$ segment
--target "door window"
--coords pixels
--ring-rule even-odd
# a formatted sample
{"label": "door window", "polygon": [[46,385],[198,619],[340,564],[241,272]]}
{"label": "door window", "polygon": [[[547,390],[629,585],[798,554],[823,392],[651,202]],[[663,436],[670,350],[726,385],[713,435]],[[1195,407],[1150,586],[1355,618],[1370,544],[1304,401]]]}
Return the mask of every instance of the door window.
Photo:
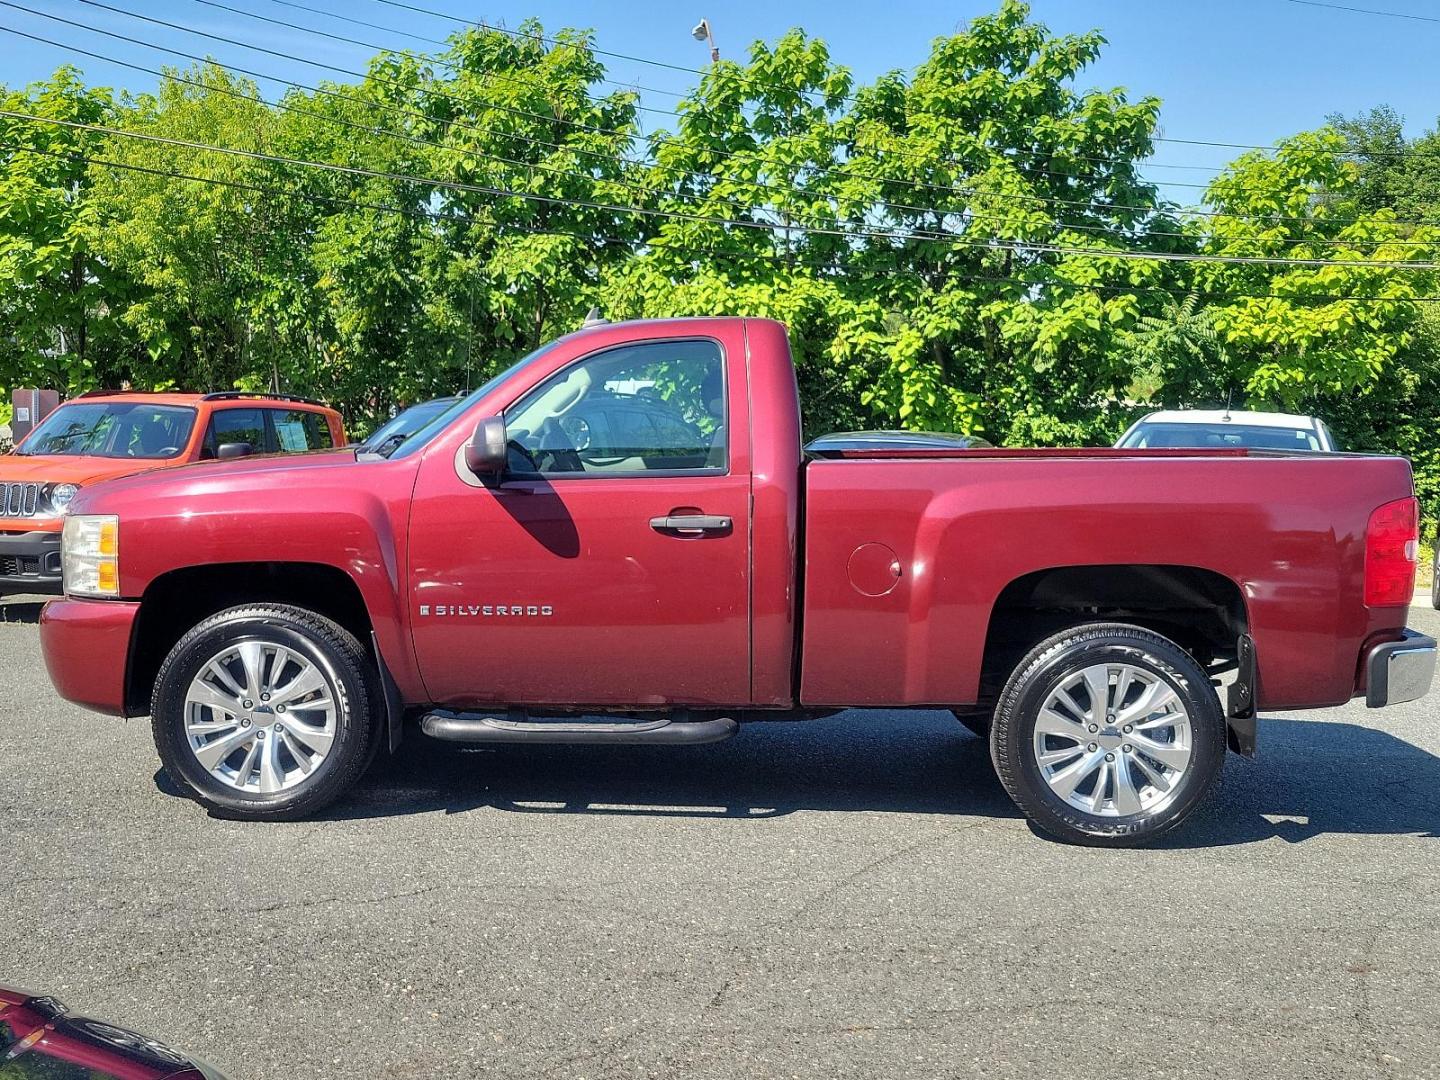
{"label": "door window", "polygon": [[298,410],[271,410],[278,450],[283,453],[298,452],[330,448],[333,444],[329,427],[324,417],[318,413]]}
{"label": "door window", "polygon": [[723,358],[718,344],[709,340],[678,340],[626,346],[597,353],[558,371],[505,413],[510,447],[510,468],[513,473],[561,477],[623,475],[654,473],[724,473],[726,468],[726,412]]}
{"label": "door window", "polygon": [[256,453],[264,453],[267,449],[265,418],[262,410],[250,408],[221,409],[214,412],[208,429],[204,451],[205,457],[215,457],[220,447],[234,443],[249,443]]}

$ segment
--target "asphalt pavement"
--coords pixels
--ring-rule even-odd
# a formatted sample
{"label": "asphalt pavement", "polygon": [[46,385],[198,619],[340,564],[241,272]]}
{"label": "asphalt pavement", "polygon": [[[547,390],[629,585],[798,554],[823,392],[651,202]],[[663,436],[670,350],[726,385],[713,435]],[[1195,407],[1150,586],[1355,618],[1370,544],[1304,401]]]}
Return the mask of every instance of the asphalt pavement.
{"label": "asphalt pavement", "polygon": [[[452,1078],[821,1078],[1440,1077],[1440,698],[1387,710],[1348,708],[1262,720],[1258,761],[1229,760],[1217,797],[1160,849],[1107,852],[1062,846],[1032,832],[1002,794],[983,745],[945,713],[856,712],[816,723],[753,725],[728,743],[685,749],[531,748],[467,751],[411,739],[320,821],[258,826],[211,820],[160,777],[146,722],[103,719],[60,702],[44,674],[36,633],[38,602],[0,602],[0,927],[0,980],[58,994],[76,1010],[134,1027],[214,1060],[239,1080]],[[1411,625],[1440,634],[1440,613],[1416,607]]]}

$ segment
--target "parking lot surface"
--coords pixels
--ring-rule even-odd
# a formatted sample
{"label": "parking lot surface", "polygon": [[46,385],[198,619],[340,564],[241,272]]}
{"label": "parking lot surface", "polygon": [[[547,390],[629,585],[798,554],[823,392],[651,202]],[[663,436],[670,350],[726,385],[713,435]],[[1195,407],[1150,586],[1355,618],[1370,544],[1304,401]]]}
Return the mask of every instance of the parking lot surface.
{"label": "parking lot surface", "polygon": [[[321,820],[278,826],[213,821],[159,776],[146,722],[103,719],[60,702],[45,677],[37,639],[38,602],[0,601],[0,805],[7,851],[0,861],[0,906],[6,934],[0,980],[54,993],[78,1010],[134,1027],[214,1060],[240,1080],[331,1078],[884,1077],[1440,1077],[1440,698],[1377,712],[1359,706],[1262,721],[1259,760],[1229,759],[1219,792],[1203,813],[1156,850],[1102,851],[1065,847],[1033,834],[1003,796],[983,745],[945,713],[858,712],[806,724],[753,725],[729,743],[686,749],[523,748],[468,752],[412,739]],[[1416,607],[1411,624],[1437,634],[1437,612]]]}

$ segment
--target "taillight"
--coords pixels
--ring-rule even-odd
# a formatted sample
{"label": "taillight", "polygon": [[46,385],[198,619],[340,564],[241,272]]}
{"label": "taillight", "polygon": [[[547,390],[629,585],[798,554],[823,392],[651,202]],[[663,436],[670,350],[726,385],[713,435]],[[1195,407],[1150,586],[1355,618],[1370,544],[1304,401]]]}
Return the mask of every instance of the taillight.
{"label": "taillight", "polygon": [[1365,586],[1365,605],[1372,607],[1410,604],[1412,598],[1418,559],[1418,501],[1411,497],[1390,502],[1379,507],[1370,514],[1366,537]]}

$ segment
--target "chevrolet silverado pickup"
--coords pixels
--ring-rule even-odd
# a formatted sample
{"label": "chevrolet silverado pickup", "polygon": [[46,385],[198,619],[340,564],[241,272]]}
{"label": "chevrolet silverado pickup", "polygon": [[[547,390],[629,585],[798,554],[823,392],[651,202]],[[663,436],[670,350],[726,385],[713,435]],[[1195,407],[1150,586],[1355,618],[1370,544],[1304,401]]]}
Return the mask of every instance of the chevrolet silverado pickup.
{"label": "chevrolet silverado pickup", "polygon": [[303,398],[231,392],[200,394],[93,391],[72,399],[50,413],[10,454],[0,455],[0,596],[16,593],[54,594],[62,591],[61,532],[63,514],[75,493],[88,484],[174,464],[240,456],[261,452],[294,452],[345,445],[345,434],[337,411]]}
{"label": "chevrolet silverado pickup", "polygon": [[103,713],[150,716],[156,748],[170,778],[215,815],[254,820],[296,819],[341,796],[381,748],[394,750],[407,728],[463,743],[699,744],[729,737],[743,724],[818,717],[851,707],[948,709],[985,737],[1003,786],[1038,827],[1066,841],[1115,846],[1149,841],[1182,821],[1207,793],[1229,749],[1254,753],[1257,711],[1413,701],[1430,689],[1437,643],[1404,626],[1416,570],[1418,513],[1408,464],[1402,458],[1245,450],[1007,450],[925,438],[828,439],[811,454],[802,448],[796,379],[783,326],[763,319],[701,318],[594,326],[541,347],[385,456],[338,451],[163,470],[81,489],[64,518],[64,597],[47,604],[40,623],[47,666],[62,696]]}

